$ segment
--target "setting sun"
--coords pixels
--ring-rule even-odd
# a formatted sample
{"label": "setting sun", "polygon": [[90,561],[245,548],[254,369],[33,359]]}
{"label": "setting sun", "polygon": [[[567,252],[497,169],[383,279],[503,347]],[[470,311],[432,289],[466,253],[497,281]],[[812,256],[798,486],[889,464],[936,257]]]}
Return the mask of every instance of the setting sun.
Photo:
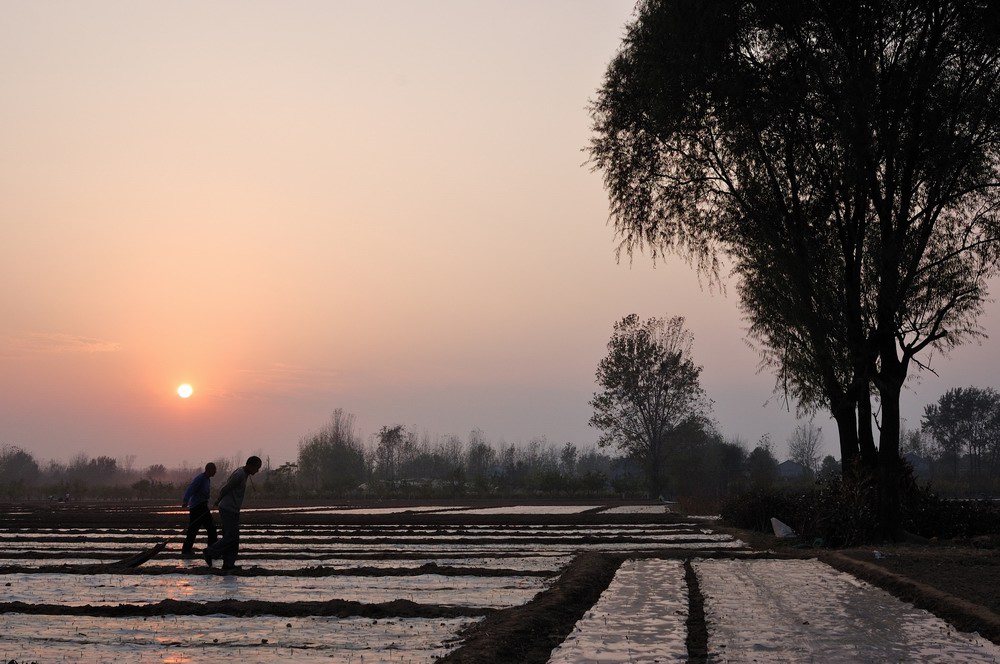
{"label": "setting sun", "polygon": [[193,389],[191,385],[187,384],[181,384],[177,389],[177,394],[182,398],[186,399],[193,394]]}

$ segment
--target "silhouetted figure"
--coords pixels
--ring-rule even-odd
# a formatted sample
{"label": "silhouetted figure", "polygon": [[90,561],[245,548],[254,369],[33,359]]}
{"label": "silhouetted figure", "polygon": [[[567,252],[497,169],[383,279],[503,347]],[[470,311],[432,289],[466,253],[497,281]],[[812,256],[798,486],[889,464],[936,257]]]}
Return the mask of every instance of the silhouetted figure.
{"label": "silhouetted figure", "polygon": [[223,562],[222,569],[227,570],[237,569],[235,562],[239,548],[239,527],[240,512],[248,479],[259,471],[262,465],[261,459],[255,455],[247,459],[246,465],[233,471],[226,483],[221,489],[218,497],[214,504],[219,507],[219,513],[222,524],[222,538],[205,549],[204,556],[208,565],[212,566],[214,559],[221,558]]}
{"label": "silhouetted figure", "polygon": [[204,472],[198,474],[189,485],[183,496],[182,505],[189,508],[189,524],[181,553],[185,556],[194,556],[193,546],[198,530],[204,526],[206,533],[208,545],[214,544],[217,540],[217,532],[208,503],[210,497],[211,479],[217,472],[215,464],[210,462],[206,464]]}

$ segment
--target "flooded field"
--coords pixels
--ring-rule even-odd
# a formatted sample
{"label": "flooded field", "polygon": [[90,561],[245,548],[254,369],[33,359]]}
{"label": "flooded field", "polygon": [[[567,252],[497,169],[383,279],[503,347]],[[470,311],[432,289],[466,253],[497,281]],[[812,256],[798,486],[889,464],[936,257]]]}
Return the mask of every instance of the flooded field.
{"label": "flooded field", "polygon": [[[1000,648],[983,638],[957,631],[943,621],[817,560],[789,559],[768,551],[754,551],[740,540],[711,528],[712,521],[678,517],[658,505],[471,505],[263,507],[246,511],[239,571],[227,573],[179,554],[187,514],[158,505],[110,509],[93,506],[19,508],[0,513],[0,661],[179,662],[221,661],[452,662],[597,662],[1000,661]],[[115,562],[164,541],[165,549],[136,568],[124,569]]]}
{"label": "flooded field", "polygon": [[[0,531],[0,587],[4,588],[0,628],[0,657],[4,661],[233,661],[299,661],[432,662],[459,647],[463,631],[495,612],[526,605],[555,582],[580,552],[745,549],[744,543],[667,514],[661,505],[605,509],[603,505],[503,506],[423,505],[393,508],[320,506],[245,510],[240,572],[227,574],[179,554],[187,512],[156,507],[100,511],[99,507],[7,513]],[[113,562],[165,540],[167,549],[136,569],[112,569]]]}

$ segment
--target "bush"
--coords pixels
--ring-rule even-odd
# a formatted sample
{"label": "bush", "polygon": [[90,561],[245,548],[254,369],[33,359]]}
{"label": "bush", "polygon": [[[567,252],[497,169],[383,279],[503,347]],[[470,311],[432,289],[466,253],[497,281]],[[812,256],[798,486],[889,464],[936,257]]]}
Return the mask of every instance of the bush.
{"label": "bush", "polygon": [[720,513],[720,499],[712,497],[681,495],[677,497],[677,508],[682,514],[703,516],[708,515],[715,515]]}
{"label": "bush", "polygon": [[776,518],[793,528],[802,540],[833,546],[851,546],[875,539],[876,525],[875,502],[864,500],[869,488],[856,484],[837,480],[804,490],[785,490],[781,492],[754,491],[731,500],[721,511],[725,522],[736,527],[752,529],[761,532],[772,532],[771,517]]}
{"label": "bush", "polygon": [[943,499],[927,490],[925,494],[913,501],[909,507],[908,529],[924,537],[946,539],[975,537],[1000,534],[1000,506],[985,500],[959,500]]}
{"label": "bush", "polygon": [[743,494],[732,498],[722,505],[720,512],[723,521],[732,526],[762,532],[772,532],[770,518],[775,517],[791,526],[796,512],[795,501],[792,496],[786,494],[765,489],[755,489]]}
{"label": "bush", "polygon": [[[854,546],[878,540],[877,519],[878,494],[876,483],[867,472],[857,468],[845,477],[836,476],[825,479],[804,490],[767,491],[757,490],[734,498],[724,505],[721,512],[723,520],[730,525],[762,532],[772,532],[770,519],[774,517],[791,526],[802,539],[808,542],[820,542],[828,546]],[[904,464],[900,486],[902,521],[903,529],[921,536],[942,538],[971,537],[1000,533],[1000,507],[987,501],[964,501],[944,500],[933,493],[929,486],[918,484],[910,467]]]}

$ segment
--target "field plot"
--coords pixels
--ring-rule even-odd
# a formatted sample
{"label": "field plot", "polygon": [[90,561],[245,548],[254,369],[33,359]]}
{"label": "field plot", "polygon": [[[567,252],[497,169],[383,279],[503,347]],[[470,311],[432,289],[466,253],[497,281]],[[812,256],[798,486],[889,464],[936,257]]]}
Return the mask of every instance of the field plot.
{"label": "field plot", "polygon": [[145,661],[174,662],[238,662],[249,664],[279,661],[298,662],[431,662],[448,652],[447,642],[472,621],[468,619],[404,619],[382,620],[319,617],[291,618],[264,616],[240,619],[222,615],[200,617],[178,616],[159,616],[147,618],[108,618],[81,616],[72,617],[13,614],[0,614],[0,649],[6,661],[126,662]]}
{"label": "field plot", "polygon": [[142,605],[155,603],[165,599],[196,602],[219,600],[274,602],[297,602],[338,600],[360,602],[386,602],[403,599],[421,604],[497,608],[524,603],[545,587],[545,580],[535,577],[501,576],[479,577],[470,575],[450,576],[427,574],[416,576],[327,576],[323,577],[273,576],[264,579],[260,576],[216,576],[173,574],[166,575],[120,574],[21,574],[0,574],[0,581],[5,587],[7,601],[78,606],[112,606],[122,604]]}
{"label": "field plot", "polygon": [[756,660],[792,662],[981,662],[992,663],[1000,661],[1000,647],[976,635],[961,633],[933,615],[902,602],[883,591],[815,560],[703,560],[694,562],[704,600],[709,657],[718,661],[746,662]]}
{"label": "field plot", "polygon": [[[733,662],[814,662],[818,663],[897,662],[1000,662],[1000,647],[976,634],[962,633],[938,618],[815,559],[723,558],[686,560],[654,559],[625,560],[593,608],[580,619],[566,639],[552,653],[549,664],[646,663],[681,661]],[[703,621],[691,619],[703,615]]]}
{"label": "field plot", "polygon": [[585,662],[604,662],[608,663],[688,661],[686,620],[689,601],[682,560],[626,560],[620,567],[611,583],[591,610],[578,622],[570,636],[552,652],[551,664],[579,664]]}
{"label": "field plot", "polygon": [[[743,543],[663,512],[662,508],[602,512],[604,505],[509,506],[404,506],[262,508],[246,512],[239,571],[226,575],[196,559],[184,559],[179,554],[187,513],[156,507],[104,510],[99,507],[25,510],[0,516],[0,586],[5,590],[0,607],[0,658],[4,661],[242,661],[432,662],[461,647],[466,633],[489,616],[529,605],[553,586],[581,552],[615,556],[620,552],[746,551]],[[111,564],[165,539],[167,549],[138,568],[122,570]]]}

